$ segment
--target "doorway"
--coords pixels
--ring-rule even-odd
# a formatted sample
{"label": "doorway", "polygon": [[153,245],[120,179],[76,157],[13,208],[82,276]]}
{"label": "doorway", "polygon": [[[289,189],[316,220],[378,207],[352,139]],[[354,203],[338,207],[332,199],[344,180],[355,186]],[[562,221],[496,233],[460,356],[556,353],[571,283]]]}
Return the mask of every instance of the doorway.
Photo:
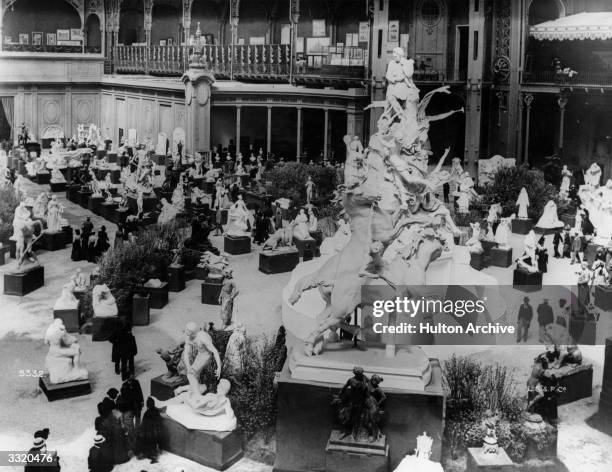
{"label": "doorway", "polygon": [[459,81],[466,80],[467,76],[468,60],[469,36],[469,25],[457,25],[456,28],[455,51],[455,57],[454,80]]}

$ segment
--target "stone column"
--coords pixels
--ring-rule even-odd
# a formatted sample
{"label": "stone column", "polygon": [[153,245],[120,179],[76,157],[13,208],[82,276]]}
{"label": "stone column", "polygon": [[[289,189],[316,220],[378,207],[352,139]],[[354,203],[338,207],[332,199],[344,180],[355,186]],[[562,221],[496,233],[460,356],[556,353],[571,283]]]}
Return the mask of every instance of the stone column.
{"label": "stone column", "polygon": [[567,96],[562,94],[558,98],[557,102],[560,109],[559,134],[558,146],[559,152],[559,156],[561,157],[563,156],[564,140],[564,131],[565,113],[566,107],[568,100]]}
{"label": "stone column", "polygon": [[519,122],[519,111],[521,99],[520,94],[521,64],[522,60],[521,55],[521,45],[523,41],[524,17],[523,13],[524,7],[524,2],[518,1],[512,1],[510,19],[511,23],[510,34],[510,72],[508,82],[508,121],[506,157],[510,158],[515,157],[519,163],[521,161],[519,141],[518,140],[519,129],[517,125]]}
{"label": "stone column", "polygon": [[325,108],[324,113],[324,135],[323,152],[324,158],[328,158],[329,125],[329,109]]}
{"label": "stone column", "polygon": [[347,108],[347,117],[346,134],[352,137],[357,136],[363,142],[364,138],[363,134],[364,128],[364,112],[360,110],[355,107]]}
{"label": "stone column", "polygon": [[151,40],[152,18],[153,0],[144,0],[144,24],[145,42],[147,47],[151,47]]}
{"label": "stone column", "polygon": [[192,154],[199,151],[209,151],[211,147],[210,142],[210,138],[211,86],[215,79],[213,74],[205,68],[203,64],[197,62],[198,56],[190,58],[189,70],[182,76],[182,82],[185,87],[186,133],[185,153]]}
{"label": "stone column", "polygon": [[296,56],[297,31],[300,15],[300,0],[290,0],[289,12],[290,28],[291,37],[290,38],[290,44],[291,54],[290,65],[289,78],[290,84],[293,83],[293,78]]}
{"label": "stone column", "polygon": [[302,150],[302,108],[298,106],[297,111],[297,124],[296,147],[296,160],[299,162],[301,158]]}
{"label": "stone column", "polygon": [[526,108],[525,129],[524,159],[525,164],[529,165],[529,153],[530,131],[530,121],[531,107],[534,100],[534,94],[528,93],[524,95],[523,100]]}
{"label": "stone column", "polygon": [[240,151],[241,127],[241,106],[237,104],[236,109],[236,138],[235,136],[236,142],[236,156]]}
{"label": "stone column", "polygon": [[271,140],[272,118],[272,107],[268,105],[267,110],[267,124],[266,145],[266,152],[269,154],[271,151]]}
{"label": "stone column", "polygon": [[191,12],[192,0],[183,0],[182,3],[183,8],[182,23],[183,28],[184,32],[184,42],[185,46],[189,46],[190,33],[191,29]]}
{"label": "stone column", "polygon": [[[390,0],[374,0],[371,5],[370,15],[371,27],[370,29],[372,38],[370,56],[371,54],[372,96],[372,100],[379,101],[384,100],[385,96],[385,78],[388,59],[392,56],[388,53],[390,48],[387,41],[388,37],[389,6]],[[370,135],[374,134],[377,130],[377,122],[383,112],[381,108],[370,109]]]}

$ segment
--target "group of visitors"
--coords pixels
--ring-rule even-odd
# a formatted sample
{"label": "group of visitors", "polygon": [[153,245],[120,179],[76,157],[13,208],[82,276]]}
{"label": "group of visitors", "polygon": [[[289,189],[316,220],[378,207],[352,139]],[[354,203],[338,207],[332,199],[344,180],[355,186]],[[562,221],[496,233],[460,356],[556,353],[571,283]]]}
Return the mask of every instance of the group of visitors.
{"label": "group of visitors", "polygon": [[108,234],[104,225],[102,225],[96,234],[91,218],[87,216],[80,229],[76,229],[71,252],[71,260],[76,261],[86,260],[89,262],[95,263],[110,247]]}

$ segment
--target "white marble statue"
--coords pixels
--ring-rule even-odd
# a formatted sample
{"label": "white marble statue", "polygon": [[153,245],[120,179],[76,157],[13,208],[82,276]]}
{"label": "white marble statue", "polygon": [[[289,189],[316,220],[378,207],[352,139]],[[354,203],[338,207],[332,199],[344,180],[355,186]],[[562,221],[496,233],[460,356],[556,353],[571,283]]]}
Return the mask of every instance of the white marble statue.
{"label": "white marble statue", "polygon": [[172,206],[179,212],[183,212],[185,209],[185,202],[183,184],[179,183],[174,190],[172,196]]}
{"label": "white marble statue", "polygon": [[334,236],[325,238],[322,243],[320,249],[321,254],[327,254],[329,255],[338,253],[347,245],[351,237],[352,232],[351,231],[350,224],[342,217],[337,223],[338,228]]}
{"label": "white marble statue", "polygon": [[591,186],[592,188],[596,188],[600,186],[602,172],[601,168],[598,164],[594,162],[584,173],[584,178],[585,184]]}
{"label": "white marble statue", "polygon": [[70,281],[62,286],[62,292],[60,296],[56,301],[53,307],[54,310],[68,310],[77,309],[79,301],[74,295],[73,293],[75,286],[73,281]]}
{"label": "white marble statue", "polygon": [[504,248],[505,249],[509,247],[509,238],[511,231],[511,225],[512,221],[515,217],[515,213],[509,217],[501,218],[500,222],[495,233],[495,242],[497,242],[500,248]]}
{"label": "white marble statue", "polygon": [[244,325],[240,323],[237,323],[228,341],[224,358],[223,363],[222,371],[225,376],[235,376],[241,369],[244,356],[246,339],[246,329]]}
{"label": "white marble statue", "polygon": [[179,213],[177,209],[172,205],[164,198],[162,198],[161,201],[162,208],[157,221],[158,224],[166,224],[175,219],[178,213]]}
{"label": "white marble statue", "polygon": [[460,187],[459,193],[459,197],[457,201],[458,208],[458,212],[463,213],[469,213],[469,209],[470,203],[474,197],[478,197],[478,194],[474,190],[474,182],[469,173],[467,171],[463,173],[458,182]]}
{"label": "white marble statue", "polygon": [[45,367],[49,374],[50,383],[57,384],[81,380],[86,380],[88,377],[88,371],[80,366],[80,347],[75,337],[68,334],[61,319],[55,319],[45,333],[45,342],[50,346],[45,361]]}
{"label": "white marble statue", "polygon": [[528,217],[527,209],[529,205],[529,198],[527,192],[527,190],[523,187],[520,192],[517,200],[515,204],[519,207],[518,214],[518,219],[527,219]]}
{"label": "white marble statue", "polygon": [[308,228],[310,233],[315,233],[318,229],[318,220],[312,208],[308,208]]}
{"label": "white marble statue", "polygon": [[32,223],[31,214],[30,210],[27,207],[25,201],[23,201],[16,207],[12,223],[13,227],[13,233],[12,238],[17,239],[18,235],[23,227],[28,225]]}
{"label": "white marble statue", "polygon": [[538,267],[536,253],[537,243],[537,239],[534,231],[532,229],[526,236],[524,240],[524,247],[523,254],[517,261],[517,267],[526,270],[527,272],[534,273],[538,272]]}
{"label": "white marble statue", "polygon": [[563,165],[561,173],[562,178],[561,180],[560,189],[559,193],[561,198],[567,198],[570,188],[571,179],[572,173],[568,169],[567,165]]}
{"label": "white marble statue", "polygon": [[228,221],[225,233],[231,236],[249,236],[248,227],[248,223],[249,213],[241,195],[239,195],[237,201],[228,209]]}
{"label": "white marble statue", "polygon": [[488,214],[486,219],[487,223],[487,240],[495,240],[495,235],[493,230],[493,226],[500,220],[501,210],[502,212],[501,204],[497,203],[498,204],[492,204],[489,208]]}
{"label": "white marble statue", "polygon": [[394,471],[395,472],[443,472],[443,469],[440,463],[432,461],[430,459],[432,451],[433,440],[425,431],[422,435],[417,437],[417,446],[414,455],[408,455],[402,460]]}
{"label": "white marble statue", "polygon": [[57,195],[52,195],[51,199],[48,204],[47,209],[47,232],[62,232],[62,215],[64,207],[57,199]]}
{"label": "white marble statue", "polygon": [[308,176],[305,186],[306,190],[306,196],[307,204],[310,204],[311,202],[314,198],[314,187],[315,185],[311,177],[312,176]]}
{"label": "white marble statue", "polygon": [[501,169],[515,166],[516,162],[515,158],[505,158],[499,155],[495,155],[489,159],[478,159],[478,179],[479,185],[485,185],[493,182],[496,173]]}
{"label": "white marble statue", "polygon": [[83,273],[81,268],[77,268],[74,274],[72,275],[71,280],[74,284],[73,291],[77,291],[79,292],[86,291],[89,285],[88,277]]}
{"label": "white marble statue", "polygon": [[459,184],[459,181],[464,172],[461,162],[461,158],[456,157],[451,160],[450,182],[454,183],[454,188],[451,189],[452,192],[457,192]]}
{"label": "white marble statue", "polygon": [[37,197],[32,209],[32,214],[34,218],[39,219],[44,219],[47,214],[47,209],[49,200],[46,192],[41,192]]}
{"label": "white marble statue", "polygon": [[97,285],[92,289],[92,303],[94,314],[94,316],[101,317],[113,317],[118,315],[118,310],[115,299],[109,289],[105,284]]}
{"label": "white marble statue", "polygon": [[589,211],[589,217],[594,226],[596,233],[596,242],[602,245],[606,245],[612,236],[612,180],[608,180],[605,185],[595,188],[589,185],[581,185],[578,193],[582,203],[582,209]]}
{"label": "white marble statue", "polygon": [[91,191],[92,191],[92,197],[101,197],[102,195],[100,184],[98,180],[94,171],[90,169],[89,172],[91,179],[89,183]]}
{"label": "white marble statue", "polygon": [[473,223],[469,223],[472,230],[472,235],[466,244],[471,254],[480,254],[484,251],[482,246],[481,239],[481,230],[480,223],[477,222]]}
{"label": "white marble statue", "polygon": [[66,183],[66,180],[60,169],[56,167],[54,167],[51,172],[51,177],[50,181],[53,183]]}
{"label": "white marble statue", "polygon": [[544,207],[542,216],[538,221],[536,225],[537,228],[549,229],[562,228],[564,227],[564,223],[559,220],[557,213],[557,207],[554,201],[549,200]]}
{"label": "white marble statue", "polygon": [[309,223],[308,218],[303,208],[299,210],[299,212],[295,219],[294,237],[301,240],[313,240],[312,236],[310,236]]}

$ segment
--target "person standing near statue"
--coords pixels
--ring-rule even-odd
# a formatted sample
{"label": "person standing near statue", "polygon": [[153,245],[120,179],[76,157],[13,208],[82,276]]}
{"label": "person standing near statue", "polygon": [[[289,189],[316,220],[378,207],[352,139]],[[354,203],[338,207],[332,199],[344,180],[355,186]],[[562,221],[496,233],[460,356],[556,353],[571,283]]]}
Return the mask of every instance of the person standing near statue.
{"label": "person standing near statue", "polygon": [[537,308],[539,331],[539,342],[546,343],[546,326],[554,322],[554,316],[552,307],[548,303],[548,299],[544,299],[543,301]]}
{"label": "person standing near statue", "polygon": [[523,304],[520,306],[518,314],[517,337],[517,343],[523,342],[527,342],[528,335],[528,331],[533,317],[533,309],[529,302],[529,298],[524,296]]}
{"label": "person standing near statue", "polygon": [[229,327],[232,323],[233,314],[234,300],[239,292],[233,278],[233,271],[228,268],[223,271],[224,280],[219,297],[219,302],[221,305],[221,313],[220,313],[222,324],[225,328]]}

